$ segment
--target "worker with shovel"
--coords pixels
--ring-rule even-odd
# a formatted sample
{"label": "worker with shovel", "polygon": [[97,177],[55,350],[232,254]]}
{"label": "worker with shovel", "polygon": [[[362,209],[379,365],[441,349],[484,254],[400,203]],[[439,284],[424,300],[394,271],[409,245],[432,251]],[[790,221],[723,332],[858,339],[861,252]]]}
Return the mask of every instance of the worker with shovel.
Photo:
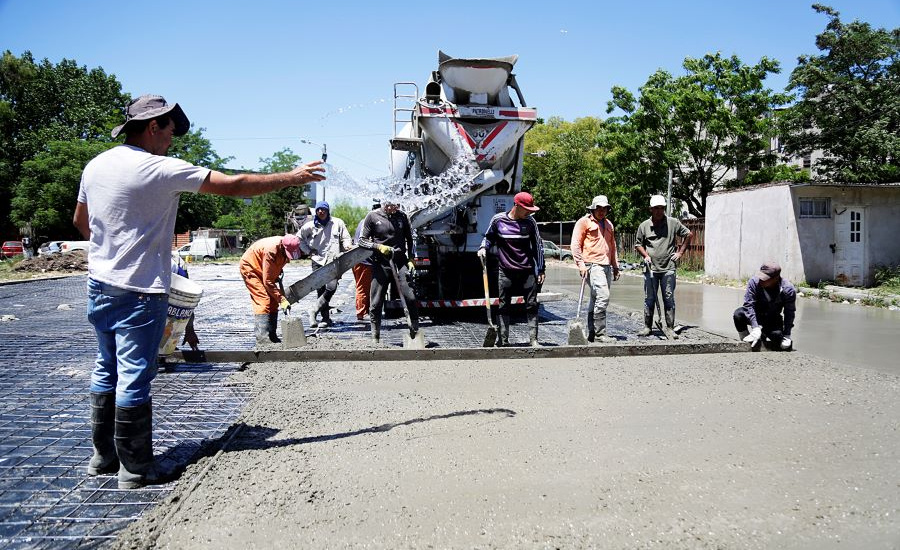
{"label": "worker with shovel", "polygon": [[[312,270],[315,271],[333,260],[342,252],[349,250],[354,245],[343,220],[331,216],[329,203],[325,201],[320,201],[316,204],[315,215],[312,219],[303,224],[298,234],[301,252],[311,257]],[[330,301],[336,291],[338,284],[338,280],[334,279],[317,289],[318,300],[311,321],[315,322],[316,314],[321,315],[321,320],[318,324],[318,328],[325,328],[332,325],[330,314]]]}
{"label": "worker with shovel", "polygon": [[279,281],[284,267],[289,261],[300,257],[300,239],[294,235],[268,237],[255,241],[243,254],[239,263],[239,271],[250,294],[254,316],[254,329],[257,345],[281,342],[276,333],[279,310],[288,311],[290,304],[279,287]]}
{"label": "worker with shovel", "polygon": [[[637,335],[648,336],[652,331],[654,307],[658,307],[657,302],[658,289],[662,288],[666,327],[663,332],[668,340],[677,339],[678,335],[674,332],[675,322],[675,307],[676,265],[691,242],[692,234],[678,219],[666,215],[666,199],[661,195],[653,195],[650,200],[651,217],[640,224],[635,239],[635,248],[645,263],[645,284],[644,327]],[[676,237],[683,238],[680,247],[676,250]]]}
{"label": "worker with shovel", "polygon": [[606,217],[610,209],[607,197],[598,194],[587,208],[588,213],[577,221],[574,228],[571,243],[574,260],[582,278],[587,280],[590,286],[590,291],[587,340],[591,342],[610,343],[616,340],[607,335],[607,308],[609,303],[611,282],[620,278],[620,272],[618,264],[614,228]]}
{"label": "worker with shovel", "polygon": [[384,300],[390,282],[394,282],[405,306],[409,324],[410,340],[420,340],[418,308],[415,296],[407,280],[408,275],[414,273],[412,232],[409,220],[406,214],[399,210],[399,204],[389,199],[383,199],[380,208],[370,211],[363,221],[359,239],[359,246],[374,250],[371,261],[372,267],[372,279],[370,291],[370,303],[371,335],[374,343],[379,343]]}
{"label": "worker with shovel", "polygon": [[485,232],[480,248],[477,253],[480,258],[486,258],[488,247],[496,250],[500,268],[498,275],[499,301],[499,325],[498,346],[509,346],[509,335],[510,315],[513,296],[519,293],[524,297],[527,318],[530,329],[530,346],[536,347],[540,346],[538,339],[538,307],[537,296],[540,285],[544,282],[545,270],[543,247],[537,223],[531,215],[540,209],[535,205],[532,195],[526,192],[520,192],[514,196],[514,205],[510,211],[496,214],[491,220]]}

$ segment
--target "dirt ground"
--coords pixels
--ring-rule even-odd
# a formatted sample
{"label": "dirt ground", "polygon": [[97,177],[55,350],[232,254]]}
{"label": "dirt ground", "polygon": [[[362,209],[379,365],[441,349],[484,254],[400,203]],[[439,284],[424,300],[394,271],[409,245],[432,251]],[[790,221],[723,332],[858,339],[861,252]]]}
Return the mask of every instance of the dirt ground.
{"label": "dirt ground", "polygon": [[216,456],[214,448],[183,475],[171,498],[125,530],[113,546],[119,548],[620,548],[899,548],[900,540],[900,377],[832,363],[803,354],[748,353],[718,355],[521,361],[296,363],[250,365],[234,382],[252,381],[256,395]]}
{"label": "dirt ground", "polygon": [[25,259],[19,262],[12,271],[30,273],[65,273],[86,272],[88,268],[87,255],[85,251],[80,250],[76,250],[65,254],[55,254],[43,256],[36,256],[30,259]]}

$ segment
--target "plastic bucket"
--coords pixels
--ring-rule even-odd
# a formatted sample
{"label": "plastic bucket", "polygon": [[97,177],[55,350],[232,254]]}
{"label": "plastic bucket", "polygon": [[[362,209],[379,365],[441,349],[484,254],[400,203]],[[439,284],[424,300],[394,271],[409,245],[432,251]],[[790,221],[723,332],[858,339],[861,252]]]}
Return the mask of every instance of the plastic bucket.
{"label": "plastic bucket", "polygon": [[171,282],[168,305],[166,324],[158,352],[160,356],[167,356],[172,354],[180,343],[189,320],[202,295],[202,288],[196,283],[173,272],[171,276]]}

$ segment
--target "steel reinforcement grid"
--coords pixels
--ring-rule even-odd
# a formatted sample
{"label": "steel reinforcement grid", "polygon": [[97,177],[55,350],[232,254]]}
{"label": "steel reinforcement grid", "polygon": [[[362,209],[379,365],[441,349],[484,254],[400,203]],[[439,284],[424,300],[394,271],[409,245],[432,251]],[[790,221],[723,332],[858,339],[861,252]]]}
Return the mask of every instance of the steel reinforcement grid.
{"label": "steel reinforcement grid", "polygon": [[[139,517],[144,510],[163,500],[175,483],[138,490],[118,490],[116,476],[86,476],[85,469],[92,453],[88,383],[96,348],[94,332],[86,318],[86,276],[0,285],[0,441],[0,548],[94,548],[115,537],[117,531]],[[219,439],[235,420],[251,395],[247,385],[226,385],[226,379],[239,365],[179,365],[165,373],[161,372],[153,383],[154,428],[154,452],[170,465],[186,465],[196,457],[204,441]]]}

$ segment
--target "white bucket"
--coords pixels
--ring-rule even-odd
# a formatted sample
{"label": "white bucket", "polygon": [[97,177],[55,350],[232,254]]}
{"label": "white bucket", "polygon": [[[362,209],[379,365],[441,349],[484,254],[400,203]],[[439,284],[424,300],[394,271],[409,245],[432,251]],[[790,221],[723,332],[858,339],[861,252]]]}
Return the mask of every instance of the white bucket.
{"label": "white bucket", "polygon": [[171,283],[168,301],[167,319],[158,354],[164,357],[172,354],[180,343],[189,320],[202,295],[202,288],[196,283],[173,272],[171,276]]}

